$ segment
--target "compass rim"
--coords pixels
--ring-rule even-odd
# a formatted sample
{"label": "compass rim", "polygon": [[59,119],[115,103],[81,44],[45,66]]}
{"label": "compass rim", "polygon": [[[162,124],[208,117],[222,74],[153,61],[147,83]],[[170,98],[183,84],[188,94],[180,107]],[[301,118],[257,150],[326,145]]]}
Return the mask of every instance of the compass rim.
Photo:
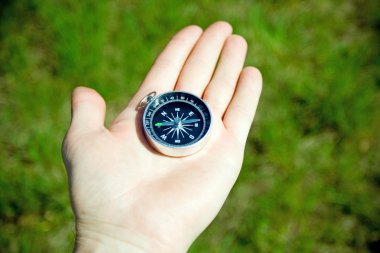
{"label": "compass rim", "polygon": [[[181,150],[185,152],[187,150],[191,150],[197,148],[195,152],[191,152],[190,154],[197,152],[199,147],[200,150],[204,145],[202,145],[208,138],[210,134],[213,124],[213,117],[212,112],[210,108],[204,100],[198,96],[192,93],[184,91],[170,91],[159,94],[155,97],[146,105],[143,116],[143,122],[142,120],[145,135],[147,136],[151,144],[159,151],[167,155],[173,155],[167,153],[176,153],[176,151]],[[152,105],[158,99],[163,96],[170,94],[175,94],[178,93],[183,93],[194,97],[201,101],[207,110],[210,116],[208,129],[206,125],[203,136],[196,141],[190,144],[178,145],[174,145],[158,140],[148,132],[148,130],[145,124],[146,117],[148,110]],[[194,107],[198,107],[196,105],[192,104]],[[177,99],[174,101],[182,101]],[[172,150],[174,152],[169,152]],[[163,152],[164,148],[165,152]]]}

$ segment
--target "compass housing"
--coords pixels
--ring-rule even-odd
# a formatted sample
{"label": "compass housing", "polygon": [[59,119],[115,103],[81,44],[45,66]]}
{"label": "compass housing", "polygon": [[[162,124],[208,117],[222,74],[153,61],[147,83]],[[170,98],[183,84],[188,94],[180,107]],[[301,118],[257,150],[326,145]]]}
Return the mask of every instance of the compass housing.
{"label": "compass housing", "polygon": [[211,111],[205,102],[200,98],[190,93],[181,91],[171,91],[159,95],[155,97],[150,97],[144,111],[143,118],[143,126],[145,135],[151,146],[161,153],[169,156],[178,157],[187,156],[195,153],[201,149],[206,143],[210,135],[212,124],[212,116]]}

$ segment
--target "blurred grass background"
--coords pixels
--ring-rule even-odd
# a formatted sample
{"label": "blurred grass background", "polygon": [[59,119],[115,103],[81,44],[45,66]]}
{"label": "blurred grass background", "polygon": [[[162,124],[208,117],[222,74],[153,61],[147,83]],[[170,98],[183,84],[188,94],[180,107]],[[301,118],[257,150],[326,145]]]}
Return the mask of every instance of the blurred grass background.
{"label": "blurred grass background", "polygon": [[250,46],[246,65],[256,65],[263,73],[264,89],[256,120],[247,144],[244,165],[239,179],[218,217],[191,247],[190,252],[379,252],[380,236],[380,195],[380,56],[379,52],[380,5],[378,1],[342,0],[330,1],[273,1],[223,0],[179,1],[171,0],[151,1],[123,0],[118,1],[70,0],[9,0],[0,2],[0,252],[69,252],[72,248],[74,236],[74,224],[69,202],[66,175],[60,155],[60,145],[69,123],[70,111],[70,94],[74,86],[83,85],[95,88],[105,97],[108,107],[107,123],[126,105],[157,55],[175,32],[188,24],[197,24],[204,27],[217,20],[227,20],[234,26],[235,33],[245,36]]}

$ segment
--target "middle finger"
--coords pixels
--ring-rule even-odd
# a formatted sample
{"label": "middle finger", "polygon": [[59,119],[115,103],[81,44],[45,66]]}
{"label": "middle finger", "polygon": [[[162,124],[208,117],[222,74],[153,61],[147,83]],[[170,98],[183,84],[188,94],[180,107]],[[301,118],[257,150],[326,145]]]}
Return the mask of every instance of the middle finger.
{"label": "middle finger", "polygon": [[228,36],[232,34],[232,29],[231,25],[223,21],[218,21],[206,29],[187,60],[182,70],[176,85],[175,90],[187,91],[201,97],[204,90],[211,78],[213,73],[221,51],[223,47],[224,43]]}

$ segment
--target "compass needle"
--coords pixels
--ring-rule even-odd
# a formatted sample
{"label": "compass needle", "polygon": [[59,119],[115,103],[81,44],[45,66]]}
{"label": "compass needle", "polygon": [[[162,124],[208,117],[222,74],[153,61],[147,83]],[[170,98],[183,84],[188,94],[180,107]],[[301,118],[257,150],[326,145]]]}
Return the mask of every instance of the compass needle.
{"label": "compass needle", "polygon": [[182,123],[193,123],[201,121],[200,119],[191,119],[187,120],[183,120]]}

